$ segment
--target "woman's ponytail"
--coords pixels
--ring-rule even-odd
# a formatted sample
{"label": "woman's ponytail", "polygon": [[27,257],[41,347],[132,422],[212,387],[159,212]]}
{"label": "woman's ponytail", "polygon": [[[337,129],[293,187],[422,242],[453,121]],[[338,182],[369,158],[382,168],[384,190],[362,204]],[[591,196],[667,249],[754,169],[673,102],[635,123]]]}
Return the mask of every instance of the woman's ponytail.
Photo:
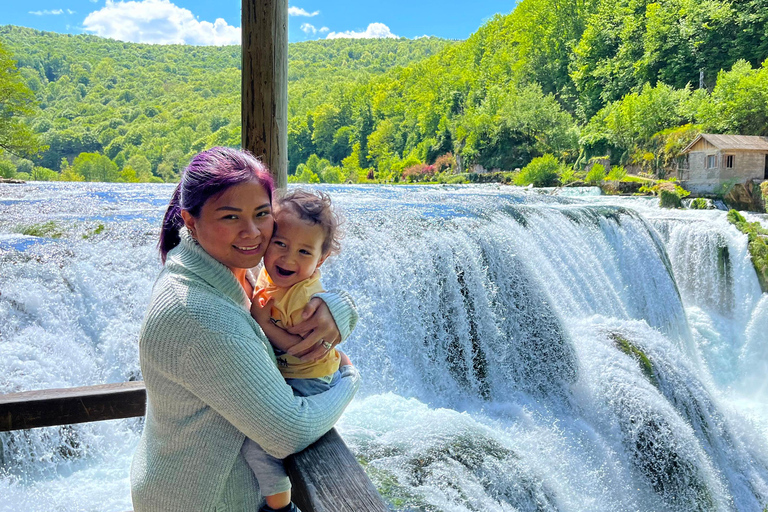
{"label": "woman's ponytail", "polygon": [[164,217],[158,245],[162,263],[165,264],[167,253],[180,243],[180,230],[184,223],[181,213],[180,197],[181,193],[182,181],[177,186],[170,201]]}

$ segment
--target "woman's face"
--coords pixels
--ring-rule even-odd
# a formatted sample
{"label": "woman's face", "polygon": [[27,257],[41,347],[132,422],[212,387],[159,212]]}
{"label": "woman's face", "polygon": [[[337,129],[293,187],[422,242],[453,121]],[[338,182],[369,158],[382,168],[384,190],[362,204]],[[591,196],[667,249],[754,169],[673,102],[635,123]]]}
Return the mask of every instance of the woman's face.
{"label": "woman's face", "polygon": [[220,194],[209,199],[205,202],[198,217],[193,217],[188,211],[182,210],[182,214],[186,227],[204,250],[218,261],[234,271],[253,268],[261,261],[271,238],[274,224],[269,197],[263,187],[254,180],[230,187]]}

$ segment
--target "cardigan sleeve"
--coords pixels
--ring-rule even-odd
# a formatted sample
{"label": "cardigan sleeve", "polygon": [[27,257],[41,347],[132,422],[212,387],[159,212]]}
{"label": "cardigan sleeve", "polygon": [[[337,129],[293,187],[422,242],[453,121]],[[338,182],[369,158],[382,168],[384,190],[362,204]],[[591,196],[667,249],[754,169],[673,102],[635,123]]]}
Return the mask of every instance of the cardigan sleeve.
{"label": "cardigan sleeve", "polygon": [[350,336],[356,325],[359,317],[357,311],[356,306],[352,298],[347,292],[339,290],[317,293],[312,297],[319,297],[327,304],[341,335],[342,342]]}
{"label": "cardigan sleeve", "polygon": [[353,368],[329,391],[309,397],[295,397],[272,361],[266,347],[257,340],[240,335],[229,335],[208,331],[197,338],[184,359],[183,385],[271,455],[281,459],[306,447],[332,428],[359,387],[359,375]]}

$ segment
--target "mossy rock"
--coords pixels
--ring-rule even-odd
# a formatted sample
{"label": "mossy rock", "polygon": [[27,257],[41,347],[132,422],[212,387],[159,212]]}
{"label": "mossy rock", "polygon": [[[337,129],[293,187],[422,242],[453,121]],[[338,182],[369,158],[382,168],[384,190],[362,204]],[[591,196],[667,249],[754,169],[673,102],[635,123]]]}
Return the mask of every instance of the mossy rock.
{"label": "mossy rock", "polygon": [[27,226],[21,226],[16,228],[17,232],[24,235],[31,236],[57,239],[63,237],[63,232],[55,221],[49,221],[48,222],[29,225]]}
{"label": "mossy rock", "polygon": [[665,208],[682,208],[682,203],[681,199],[677,193],[671,191],[665,190],[660,190],[660,207]]}
{"label": "mossy rock", "polygon": [[97,224],[99,225],[95,228],[82,235],[83,240],[84,239],[88,239],[92,237],[103,233],[105,229],[105,225],[103,224]]}
{"label": "mossy rock", "polygon": [[705,210],[709,208],[708,203],[705,198],[696,198],[691,201],[689,208],[692,209],[701,210]]}
{"label": "mossy rock", "polygon": [[654,371],[652,363],[645,353],[624,337],[617,333],[610,333],[609,336],[613,341],[617,348],[637,361],[643,374],[655,387],[659,388],[659,383]]}
{"label": "mossy rock", "polygon": [[730,210],[727,215],[728,221],[736,226],[740,231],[748,236],[748,248],[753,265],[756,271],[757,277],[763,292],[768,294],[768,231],[758,222],[749,223],[737,210]]}

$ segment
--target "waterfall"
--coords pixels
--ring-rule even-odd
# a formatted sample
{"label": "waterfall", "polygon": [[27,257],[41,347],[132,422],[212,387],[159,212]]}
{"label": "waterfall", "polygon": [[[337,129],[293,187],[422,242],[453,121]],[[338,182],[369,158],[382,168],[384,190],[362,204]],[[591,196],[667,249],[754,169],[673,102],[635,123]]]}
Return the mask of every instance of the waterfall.
{"label": "waterfall", "polygon": [[[636,198],[562,197],[498,186],[428,187],[341,187],[326,187],[346,218],[342,253],[322,266],[325,287],[349,290],[356,300],[361,322],[344,347],[363,375],[363,388],[338,425],[344,437],[394,510],[710,511],[761,510],[768,502],[768,389],[768,295],[761,294],[743,236],[717,211],[668,212]],[[30,184],[0,191],[0,392],[123,381],[138,376],[136,338],[159,262],[155,250],[159,222],[172,188],[160,185]],[[124,510],[129,508],[127,470],[143,422],[134,419],[0,434],[0,496],[0,510]],[[57,237],[19,234],[32,218],[36,224],[53,222]]]}

